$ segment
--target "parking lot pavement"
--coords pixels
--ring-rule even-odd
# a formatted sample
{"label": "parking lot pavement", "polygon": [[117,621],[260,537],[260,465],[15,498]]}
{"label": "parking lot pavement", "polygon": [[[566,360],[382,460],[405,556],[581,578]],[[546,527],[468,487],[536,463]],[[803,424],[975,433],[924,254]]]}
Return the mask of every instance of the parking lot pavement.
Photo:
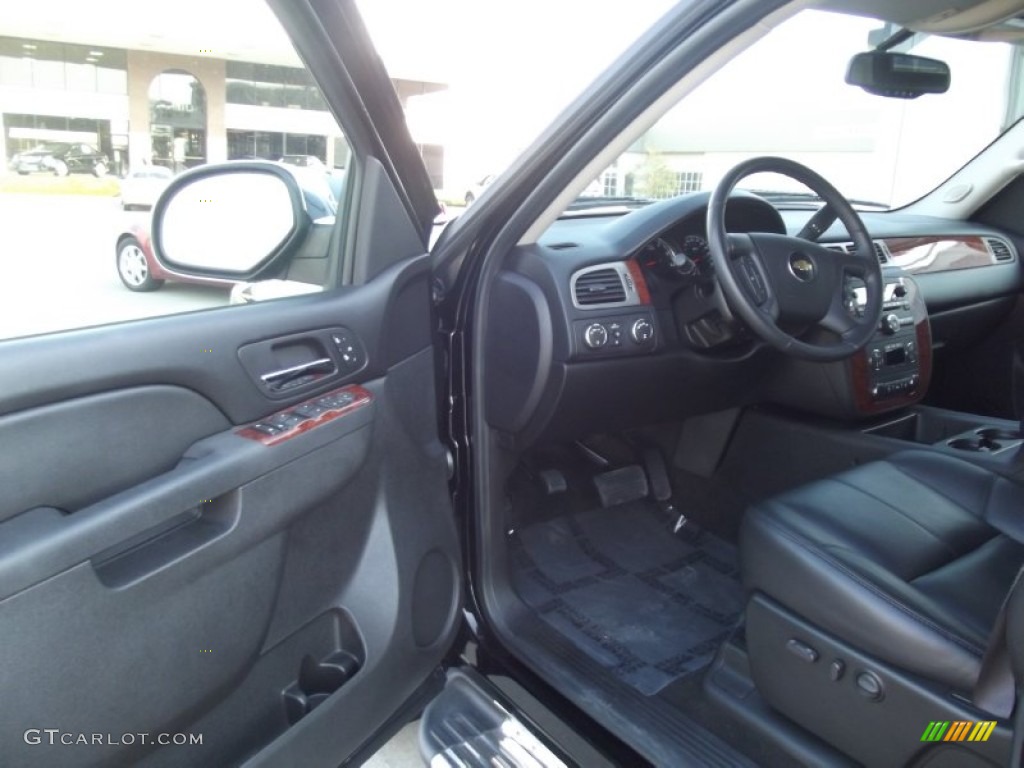
{"label": "parking lot pavement", "polygon": [[419,720],[407,725],[388,742],[364,764],[364,768],[415,768],[426,765],[420,754],[418,737]]}
{"label": "parking lot pavement", "polygon": [[[118,198],[105,196],[9,193],[0,191],[0,339],[24,336],[228,305],[229,289],[169,283],[153,293],[135,293],[124,287],[117,274],[115,262],[116,239],[134,221],[147,221],[150,212],[123,212]],[[455,218],[463,209],[452,206],[448,217]],[[433,241],[444,226],[435,226]]]}
{"label": "parking lot pavement", "polygon": [[0,339],[227,305],[229,292],[225,289],[167,283],[158,292],[132,293],[120,282],[115,265],[115,245],[118,234],[134,219],[145,219],[149,213],[123,213],[117,197],[101,197],[2,193],[0,201]]}

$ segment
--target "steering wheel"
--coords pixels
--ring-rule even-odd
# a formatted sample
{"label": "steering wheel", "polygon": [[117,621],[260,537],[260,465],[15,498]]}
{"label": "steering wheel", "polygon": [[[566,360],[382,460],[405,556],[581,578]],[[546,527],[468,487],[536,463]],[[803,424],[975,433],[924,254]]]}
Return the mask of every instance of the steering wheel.
{"label": "steering wheel", "polygon": [[[860,217],[846,199],[820,175],[799,163],[780,157],[758,157],[740,163],[721,180],[710,197],[707,222],[708,243],[715,274],[729,306],[759,338],[787,354],[810,361],[829,362],[849,358],[871,339],[879,322],[882,308],[883,280],[874,245]],[[738,182],[752,173],[775,172],[803,183],[825,202],[796,237],[767,233],[731,234],[726,231],[725,216],[727,200]],[[838,218],[845,226],[855,245],[849,254],[834,251],[814,242]],[[862,317],[854,318],[847,310],[844,300],[846,275],[860,278],[866,286],[866,304]],[[807,342],[782,328],[825,328],[838,336],[837,341]]]}

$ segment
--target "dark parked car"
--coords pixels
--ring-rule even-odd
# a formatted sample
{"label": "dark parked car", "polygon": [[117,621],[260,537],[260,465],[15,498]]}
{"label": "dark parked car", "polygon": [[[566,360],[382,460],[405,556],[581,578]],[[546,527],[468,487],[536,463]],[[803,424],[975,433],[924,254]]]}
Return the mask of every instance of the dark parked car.
{"label": "dark parked car", "polygon": [[98,177],[106,175],[110,166],[107,156],[89,144],[81,143],[52,142],[39,145],[29,150],[18,153],[10,160],[9,168],[23,175],[39,172],[51,173],[57,176],[65,176],[71,173],[90,173]]}

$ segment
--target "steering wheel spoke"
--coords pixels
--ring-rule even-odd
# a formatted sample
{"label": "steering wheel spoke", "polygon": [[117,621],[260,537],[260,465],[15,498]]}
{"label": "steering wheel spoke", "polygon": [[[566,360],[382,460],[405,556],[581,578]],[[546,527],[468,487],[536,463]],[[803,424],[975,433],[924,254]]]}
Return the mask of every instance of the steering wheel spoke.
{"label": "steering wheel spoke", "polygon": [[748,234],[732,234],[728,237],[730,252],[730,262],[735,278],[745,291],[748,298],[759,312],[774,322],[779,316],[779,306],[770,275],[754,242]]}
{"label": "steering wheel spoke", "polygon": [[835,297],[827,313],[818,323],[822,327],[840,336],[844,341],[848,341],[860,329],[861,323],[850,314],[840,292]]}

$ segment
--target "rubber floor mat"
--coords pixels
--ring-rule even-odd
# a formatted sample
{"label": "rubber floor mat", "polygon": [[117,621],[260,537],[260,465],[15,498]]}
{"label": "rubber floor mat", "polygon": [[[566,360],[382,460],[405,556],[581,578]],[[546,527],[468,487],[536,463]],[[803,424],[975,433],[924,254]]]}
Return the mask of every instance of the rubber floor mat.
{"label": "rubber floor mat", "polygon": [[521,598],[549,624],[600,665],[646,695],[653,695],[676,679],[698,672],[710,663],[718,646],[739,622],[743,601],[734,546],[707,532],[688,526],[678,535],[673,535],[668,522],[650,501],[644,501],[557,518],[526,527],[512,535],[513,582]]}

